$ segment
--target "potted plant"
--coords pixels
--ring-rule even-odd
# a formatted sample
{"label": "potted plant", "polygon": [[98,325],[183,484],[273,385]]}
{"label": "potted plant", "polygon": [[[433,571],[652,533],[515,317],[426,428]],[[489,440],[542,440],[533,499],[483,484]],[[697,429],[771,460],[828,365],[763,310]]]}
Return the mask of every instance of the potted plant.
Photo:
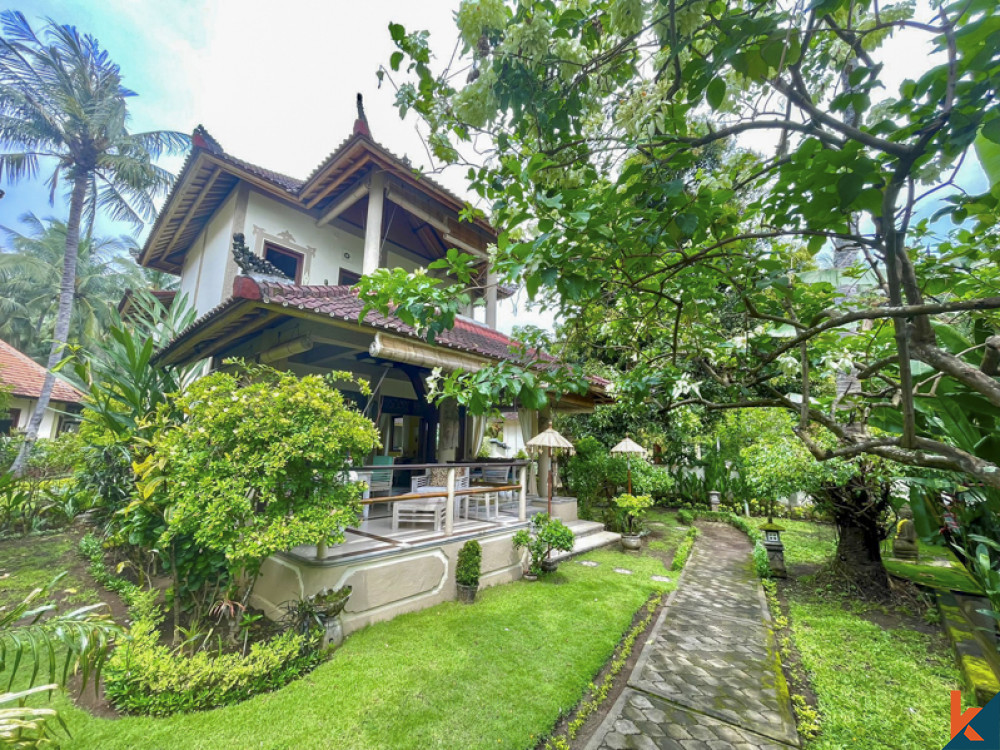
{"label": "potted plant", "polygon": [[482,551],[479,542],[475,540],[469,540],[463,545],[458,554],[456,570],[456,582],[459,601],[470,604],[474,602],[477,594],[481,572]]}
{"label": "potted plant", "polygon": [[621,529],[621,542],[624,550],[639,550],[641,546],[641,535],[644,525],[644,519],[646,512],[654,503],[650,495],[640,495],[622,494],[615,498],[614,502],[617,508]]}
{"label": "potted plant", "polygon": [[523,575],[526,580],[533,581],[543,572],[553,572],[557,567],[557,563],[548,559],[551,550],[572,551],[574,540],[573,532],[558,519],[550,518],[547,514],[539,513],[532,517],[529,530],[521,529],[513,537],[514,549],[527,549],[530,557],[528,568]]}

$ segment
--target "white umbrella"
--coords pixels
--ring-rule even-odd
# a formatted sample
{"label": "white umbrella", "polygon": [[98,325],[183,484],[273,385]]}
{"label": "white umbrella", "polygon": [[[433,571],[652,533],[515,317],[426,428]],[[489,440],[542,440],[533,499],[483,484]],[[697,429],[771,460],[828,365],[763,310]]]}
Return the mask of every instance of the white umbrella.
{"label": "white umbrella", "polygon": [[633,454],[645,456],[649,453],[646,450],[628,437],[626,437],[609,451],[613,454],[624,454],[627,458],[628,494],[632,495],[631,469],[630,466],[630,456]]}
{"label": "white umbrella", "polygon": [[550,461],[548,481],[548,514],[551,518],[553,489],[553,465],[552,458],[554,451],[556,454],[563,452],[570,455],[575,454],[575,449],[572,443],[556,431],[550,427],[527,442],[526,447],[530,453],[540,453],[547,448]]}

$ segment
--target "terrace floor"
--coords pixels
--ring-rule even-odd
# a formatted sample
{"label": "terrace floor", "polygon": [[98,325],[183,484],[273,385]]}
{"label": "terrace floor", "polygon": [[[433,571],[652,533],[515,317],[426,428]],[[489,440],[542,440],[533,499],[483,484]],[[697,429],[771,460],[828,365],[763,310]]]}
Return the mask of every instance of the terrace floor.
{"label": "terrace floor", "polygon": [[[455,518],[453,532],[449,537],[443,529],[437,530],[427,524],[409,524],[401,521],[397,530],[392,529],[392,515],[388,505],[376,504],[371,507],[367,519],[345,531],[345,543],[327,546],[325,561],[335,561],[373,554],[393,552],[454,538],[479,535],[508,528],[512,529],[526,525],[518,520],[517,508],[501,508],[500,513],[485,517]],[[290,551],[292,555],[301,559],[316,560],[316,545],[301,545]],[[544,499],[528,495],[528,517],[544,509]]]}

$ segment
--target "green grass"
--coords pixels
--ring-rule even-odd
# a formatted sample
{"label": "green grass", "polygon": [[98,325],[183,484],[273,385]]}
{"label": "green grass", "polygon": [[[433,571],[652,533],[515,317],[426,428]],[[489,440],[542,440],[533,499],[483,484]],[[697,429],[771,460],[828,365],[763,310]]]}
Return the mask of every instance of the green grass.
{"label": "green grass", "polygon": [[[786,564],[819,564],[828,562],[836,550],[836,529],[833,525],[785,519],[778,519],[774,522],[785,529],[780,535],[785,548],[785,556]],[[767,523],[766,519],[753,519],[758,527]]]}
{"label": "green grass", "polygon": [[[35,589],[48,584],[59,574],[80,566],[76,537],[67,533],[9,539],[0,542],[0,607],[20,602]],[[88,604],[100,601],[97,593],[90,587],[93,585],[70,571],[59,583],[51,594],[69,604]]]}
{"label": "green grass", "polygon": [[[938,750],[949,741],[948,713],[951,689],[960,689],[960,676],[954,664],[951,651],[942,633],[927,634],[904,628],[886,629],[862,616],[871,608],[861,602],[841,599],[833,590],[811,590],[808,578],[786,590],[793,637],[817,698],[822,718],[821,736],[805,744],[808,750],[839,750],[850,747],[872,747],[903,750]],[[824,563],[835,551],[835,530],[832,526],[800,521],[781,520],[777,522],[788,530],[782,534],[788,563]],[[932,555],[943,550],[929,550]]]}
{"label": "green grass", "polygon": [[[65,715],[73,735],[64,748],[134,748],[143,750],[234,747],[259,748],[475,748],[530,748],[555,724],[560,714],[575,705],[628,628],[635,612],[655,590],[668,590],[676,584],[651,582],[651,575],[665,573],[661,560],[603,550],[585,556],[600,563],[595,569],[567,561],[546,581],[505,585],[483,591],[474,606],[448,603],[372,626],[351,636],[333,658],[308,676],[279,691],[216,711],[159,719],[131,717],[113,721],[95,718],[77,708],[68,708]],[[632,576],[613,572],[615,566],[633,570]]]}
{"label": "green grass", "polygon": [[950,691],[960,689],[960,678],[943,636],[926,634],[904,629],[886,630],[843,608],[839,601],[799,600],[790,601],[792,629],[805,669],[809,672],[822,716],[822,734],[806,746],[810,750],[837,750],[850,747],[894,748],[900,750],[938,750],[950,740],[948,718]]}

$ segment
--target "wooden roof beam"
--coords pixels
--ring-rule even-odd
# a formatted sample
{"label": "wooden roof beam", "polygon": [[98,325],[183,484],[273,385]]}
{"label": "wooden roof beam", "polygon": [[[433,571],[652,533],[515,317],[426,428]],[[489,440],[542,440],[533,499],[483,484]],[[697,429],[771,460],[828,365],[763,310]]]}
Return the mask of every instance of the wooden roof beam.
{"label": "wooden roof beam", "polygon": [[366,178],[357,186],[352,190],[343,195],[334,201],[323,215],[317,222],[317,226],[323,226],[331,222],[369,193],[371,188],[371,183],[370,178]]}

